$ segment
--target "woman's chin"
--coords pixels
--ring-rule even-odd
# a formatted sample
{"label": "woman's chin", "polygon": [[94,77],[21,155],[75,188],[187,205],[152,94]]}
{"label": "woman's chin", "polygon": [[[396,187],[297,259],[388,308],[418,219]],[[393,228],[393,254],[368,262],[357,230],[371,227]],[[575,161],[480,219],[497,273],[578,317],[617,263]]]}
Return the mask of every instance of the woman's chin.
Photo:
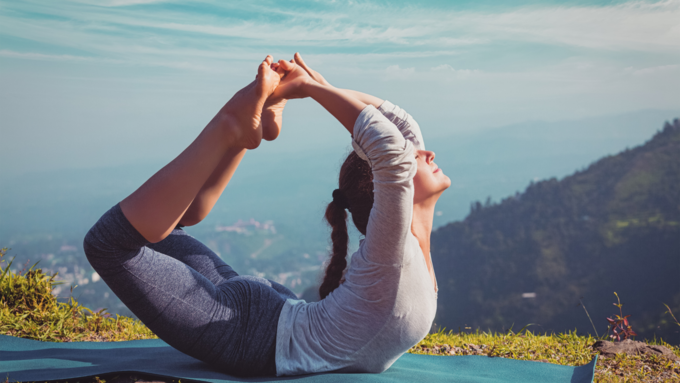
{"label": "woman's chin", "polygon": [[446,190],[447,189],[451,186],[452,183],[449,177],[445,175],[442,175],[446,178],[445,179],[443,182],[443,187],[442,191]]}

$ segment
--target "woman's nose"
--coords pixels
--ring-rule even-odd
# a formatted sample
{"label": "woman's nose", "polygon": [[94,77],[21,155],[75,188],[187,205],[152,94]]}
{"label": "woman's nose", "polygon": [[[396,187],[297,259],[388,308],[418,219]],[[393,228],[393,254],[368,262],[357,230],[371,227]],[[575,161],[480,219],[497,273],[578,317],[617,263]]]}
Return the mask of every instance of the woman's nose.
{"label": "woman's nose", "polygon": [[430,163],[434,160],[435,156],[435,153],[432,151],[426,151],[427,155],[427,162]]}

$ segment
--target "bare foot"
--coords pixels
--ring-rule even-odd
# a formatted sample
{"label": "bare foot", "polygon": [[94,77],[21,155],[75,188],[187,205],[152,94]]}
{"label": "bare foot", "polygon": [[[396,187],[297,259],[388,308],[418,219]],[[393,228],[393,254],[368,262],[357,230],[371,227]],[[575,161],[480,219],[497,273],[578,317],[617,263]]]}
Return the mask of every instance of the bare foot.
{"label": "bare foot", "polygon": [[282,126],[282,114],[286,104],[287,100],[282,98],[275,98],[269,97],[265,103],[262,113],[262,125],[263,139],[270,141],[274,140],[279,136]]}
{"label": "bare foot", "polygon": [[280,75],[270,67],[271,63],[271,56],[269,56],[259,65],[256,80],[251,83],[236,93],[227,103],[221,111],[228,120],[237,127],[236,131],[238,136],[237,141],[239,145],[247,149],[254,149],[258,147],[263,137],[262,114],[262,110],[268,97],[273,93],[280,81]]}
{"label": "bare foot", "polygon": [[[261,122],[263,135],[263,139],[270,141],[274,140],[279,136],[282,126],[282,113],[288,100],[280,97],[270,96],[265,102],[262,112],[262,117]],[[284,73],[278,74],[283,78]]]}
{"label": "bare foot", "polygon": [[[272,97],[270,96],[265,102],[262,112],[261,124],[262,126],[263,139],[270,141],[274,140],[279,136],[282,126],[282,114],[286,104],[287,100],[282,98]],[[278,68],[278,63],[273,64],[273,58],[269,54],[265,60],[275,72]],[[281,79],[286,74],[282,72],[278,74]]]}

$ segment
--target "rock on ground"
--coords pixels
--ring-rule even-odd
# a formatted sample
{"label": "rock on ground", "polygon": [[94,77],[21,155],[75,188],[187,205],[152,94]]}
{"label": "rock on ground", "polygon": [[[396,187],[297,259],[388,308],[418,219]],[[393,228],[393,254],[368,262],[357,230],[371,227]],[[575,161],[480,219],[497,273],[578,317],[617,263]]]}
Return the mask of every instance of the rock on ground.
{"label": "rock on ground", "polygon": [[627,339],[620,342],[613,342],[600,340],[594,343],[592,347],[605,357],[612,357],[617,354],[624,353],[630,355],[652,354],[653,355],[662,356],[675,361],[680,361],[680,358],[669,349],[667,347],[658,345],[649,345],[643,342]]}

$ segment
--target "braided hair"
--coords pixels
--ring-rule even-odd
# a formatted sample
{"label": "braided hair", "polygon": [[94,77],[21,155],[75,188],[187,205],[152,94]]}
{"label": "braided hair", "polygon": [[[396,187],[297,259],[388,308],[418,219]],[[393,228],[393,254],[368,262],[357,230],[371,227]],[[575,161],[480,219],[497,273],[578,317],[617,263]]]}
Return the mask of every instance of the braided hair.
{"label": "braided hair", "polygon": [[352,220],[359,232],[365,235],[371,209],[374,201],[372,172],[369,164],[352,151],[345,160],[341,168],[339,178],[339,188],[333,192],[333,201],[326,207],[325,218],[331,228],[332,252],[330,261],[327,267],[323,281],[319,289],[320,298],[323,299],[327,296],[341,284],[343,275],[347,265],[347,255],[349,238],[347,228],[347,209],[351,214]]}

